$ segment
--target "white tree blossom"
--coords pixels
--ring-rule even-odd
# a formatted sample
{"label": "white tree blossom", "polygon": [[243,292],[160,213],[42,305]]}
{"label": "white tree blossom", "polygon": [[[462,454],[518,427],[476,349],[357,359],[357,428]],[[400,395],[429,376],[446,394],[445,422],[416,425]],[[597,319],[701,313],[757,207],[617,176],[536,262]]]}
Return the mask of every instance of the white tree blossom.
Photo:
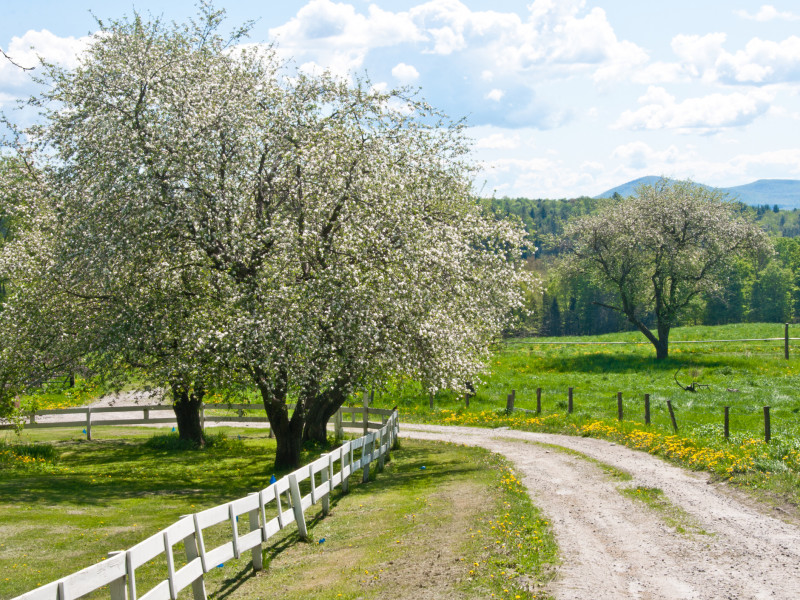
{"label": "white tree blossom", "polygon": [[[222,15],[205,6],[199,22],[185,27],[125,18],[105,25],[75,70],[49,69],[51,86],[43,99],[45,122],[25,133],[29,144],[22,150],[37,177],[28,188],[32,221],[50,219],[51,263],[29,276],[33,282],[41,271],[56,295],[70,295],[99,306],[98,326],[86,334],[108,363],[119,360],[149,368],[171,385],[203,391],[213,380],[235,381],[245,377],[258,387],[278,442],[277,465],[296,464],[302,438],[324,437],[324,424],[354,389],[400,376],[418,378],[430,389],[461,388],[484,368],[489,345],[522,302],[522,282],[531,278],[519,267],[525,237],[522,227],[484,215],[471,193],[469,151],[461,128],[406,91],[380,92],[365,81],[346,82],[326,74],[312,76],[283,69],[270,49],[236,45],[243,31],[227,39],[217,34]],[[8,259],[9,272],[20,279],[22,261]],[[37,254],[31,237],[26,252]]]}
{"label": "white tree blossom", "polygon": [[[653,185],[641,185],[633,197],[606,205],[597,214],[586,216],[568,224],[562,240],[567,255],[561,267],[573,275],[590,277],[599,285],[606,286],[618,294],[619,304],[602,306],[623,313],[654,345],[659,359],[668,357],[669,331],[677,323],[681,313],[697,295],[716,290],[728,264],[737,256],[755,252],[769,252],[771,247],[764,232],[738,214],[735,204],[725,201],[722,192],[686,181],[662,180]],[[656,323],[654,332],[645,322],[646,313],[654,311]]]}

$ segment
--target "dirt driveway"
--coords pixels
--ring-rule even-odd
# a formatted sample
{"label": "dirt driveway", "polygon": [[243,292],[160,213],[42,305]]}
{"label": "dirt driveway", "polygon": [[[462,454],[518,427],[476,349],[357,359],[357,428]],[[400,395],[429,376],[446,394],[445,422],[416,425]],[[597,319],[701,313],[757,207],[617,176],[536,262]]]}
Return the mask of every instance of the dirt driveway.
{"label": "dirt driveway", "polygon": [[[464,427],[450,427],[403,424],[400,431],[403,437],[454,442],[483,447],[511,458],[536,504],[551,521],[561,550],[563,562],[552,592],[558,600],[684,599],[800,599],[800,530],[732,492],[723,484],[711,483],[707,475],[682,470],[648,454],[598,439]],[[686,520],[694,525],[688,533],[678,533],[656,511],[619,493],[620,486],[659,488],[670,502],[687,513]],[[571,449],[631,474],[634,480],[624,483],[611,477],[593,462],[542,445],[552,444]]]}

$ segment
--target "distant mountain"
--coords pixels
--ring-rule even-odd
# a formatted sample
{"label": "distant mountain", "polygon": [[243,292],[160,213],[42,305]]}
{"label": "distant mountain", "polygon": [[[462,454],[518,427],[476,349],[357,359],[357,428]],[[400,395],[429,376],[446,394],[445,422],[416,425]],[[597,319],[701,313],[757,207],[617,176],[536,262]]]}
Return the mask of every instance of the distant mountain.
{"label": "distant mountain", "polygon": [[[763,179],[744,185],[717,189],[728,194],[730,198],[751,206],[766,205],[773,206],[777,204],[781,209],[789,209],[800,208],[800,180],[770,179]],[[637,187],[642,184],[650,185],[659,180],[658,176],[647,176],[626,183],[611,189],[595,197],[598,198],[608,198],[617,193],[624,197],[634,194]]]}

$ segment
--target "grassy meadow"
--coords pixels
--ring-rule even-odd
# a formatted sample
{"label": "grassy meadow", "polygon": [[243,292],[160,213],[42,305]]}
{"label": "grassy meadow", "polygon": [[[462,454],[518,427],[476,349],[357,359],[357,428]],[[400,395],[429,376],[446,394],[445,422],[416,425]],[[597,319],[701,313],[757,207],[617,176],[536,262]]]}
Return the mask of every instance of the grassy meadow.
{"label": "grassy meadow", "polygon": [[[377,398],[380,406],[399,406],[402,419],[409,421],[494,427],[507,426],[529,430],[603,437],[657,454],[694,469],[705,470],[751,489],[767,491],[778,500],[800,505],[800,341],[790,341],[790,360],[784,360],[783,341],[692,344],[672,344],[668,360],[656,361],[654,348],[648,344],[617,344],[613,342],[644,342],[644,337],[636,332],[591,337],[508,340],[498,348],[490,370],[466,409],[463,397],[443,391],[434,398],[434,411],[429,410],[428,397],[415,385],[397,386]],[[684,327],[673,330],[670,341],[783,338],[783,324],[738,324],[712,327]],[[542,388],[542,412],[505,414],[506,398],[512,389],[516,391],[515,407],[536,411],[536,388]],[[770,406],[772,442],[764,444],[764,406]],[[692,393],[677,387],[675,373],[684,386],[694,381],[709,386]],[[730,406],[730,438],[726,441],[723,434],[724,406]],[[644,426],[644,394],[650,394],[651,426]],[[672,402],[678,426],[677,434],[673,431],[666,402]],[[623,392],[623,422],[617,420],[617,392]],[[573,388],[573,414],[567,414],[569,387]],[[790,337],[800,337],[800,326],[790,326]],[[604,343],[567,345],[560,342],[600,342]]]}

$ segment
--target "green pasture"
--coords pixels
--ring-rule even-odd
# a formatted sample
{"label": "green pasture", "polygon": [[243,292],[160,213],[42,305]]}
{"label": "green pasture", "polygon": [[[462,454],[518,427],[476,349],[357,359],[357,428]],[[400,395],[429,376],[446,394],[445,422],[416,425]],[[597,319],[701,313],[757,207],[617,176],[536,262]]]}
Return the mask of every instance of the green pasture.
{"label": "green pasture", "polygon": [[[740,324],[724,326],[683,327],[672,330],[671,341],[782,338],[778,341],[693,344],[673,344],[669,359],[656,362],[654,349],[648,344],[617,344],[612,342],[643,342],[645,337],[635,332],[580,338],[549,338],[508,340],[498,347],[489,371],[466,407],[464,397],[445,391],[435,395],[433,411],[429,407],[429,397],[416,384],[399,385],[378,396],[378,406],[399,406],[402,418],[407,421],[499,427],[506,426],[529,430],[604,437],[666,457],[691,468],[706,470],[751,489],[764,490],[797,506],[800,502],[800,341],[790,341],[790,360],[784,359],[783,324]],[[505,414],[507,395],[515,389],[515,407],[535,412]],[[770,406],[771,442],[764,444],[764,406]],[[730,407],[730,439],[723,438],[724,406]],[[644,394],[650,394],[651,425],[644,426]],[[708,385],[693,393],[682,390],[675,382],[676,372],[680,383]],[[618,421],[617,392],[623,392],[623,422]],[[678,428],[674,433],[666,403],[673,405]],[[542,413],[536,414],[536,388],[542,388]],[[568,413],[568,388],[573,387],[573,413]],[[789,337],[800,337],[800,326],[791,325]],[[562,342],[603,342],[599,344],[566,344]]]}
{"label": "green pasture", "polygon": [[[556,547],[547,523],[539,516],[507,462],[480,449],[426,442],[404,441],[383,470],[366,484],[354,482],[349,495],[334,491],[331,516],[322,519],[319,505],[306,514],[313,543],[298,542],[294,525],[265,544],[266,572],[254,577],[248,560],[229,561],[205,576],[211,598],[380,598],[395,590],[405,590],[410,598],[416,586],[429,580],[425,567],[447,556],[448,577],[440,583],[442,595],[458,592],[462,598],[542,597],[556,559]],[[88,442],[77,432],[58,429],[0,433],[0,599],[8,599],[104,559],[107,552],[127,549],[183,516],[241,497],[268,485],[275,448],[265,430],[214,428],[205,450],[186,450],[169,430],[100,426],[93,430],[95,440]],[[137,570],[137,587],[141,594],[166,575],[165,561],[157,559]],[[206,545],[210,548],[224,541],[229,527],[222,525],[206,531]],[[312,461],[322,449],[309,448],[303,459]],[[240,534],[248,531],[247,519],[239,520]],[[184,552],[177,546],[174,554],[178,560]],[[107,597],[107,589],[91,597]]]}
{"label": "green pasture", "polygon": [[[581,338],[542,338],[509,340],[499,346],[486,376],[466,409],[463,397],[447,392],[438,393],[433,402],[436,409],[475,413],[505,409],[507,396],[514,389],[516,393],[515,407],[536,410],[536,388],[542,388],[542,415],[565,413],[568,405],[568,388],[573,388],[574,418],[613,419],[617,417],[617,392],[623,393],[624,417],[626,421],[644,421],[644,394],[650,394],[652,426],[659,430],[672,430],[666,402],[671,400],[681,432],[711,434],[722,432],[723,406],[730,406],[731,431],[737,435],[760,437],[763,433],[763,406],[770,406],[773,435],[796,435],[800,421],[800,341],[791,341],[790,360],[784,360],[783,341],[737,343],[673,344],[668,360],[657,362],[651,345],[619,345],[614,342],[641,342],[645,337],[635,332]],[[684,327],[673,330],[672,341],[694,340],[783,337],[783,324],[738,324],[712,327]],[[383,405],[398,404],[406,418],[427,420],[429,398],[416,385],[395,387],[379,398]],[[675,374],[684,386],[694,381],[707,387],[693,393],[682,390],[675,382]],[[562,342],[604,342],[600,344],[567,345]],[[793,326],[789,332],[800,337],[800,326]]]}

